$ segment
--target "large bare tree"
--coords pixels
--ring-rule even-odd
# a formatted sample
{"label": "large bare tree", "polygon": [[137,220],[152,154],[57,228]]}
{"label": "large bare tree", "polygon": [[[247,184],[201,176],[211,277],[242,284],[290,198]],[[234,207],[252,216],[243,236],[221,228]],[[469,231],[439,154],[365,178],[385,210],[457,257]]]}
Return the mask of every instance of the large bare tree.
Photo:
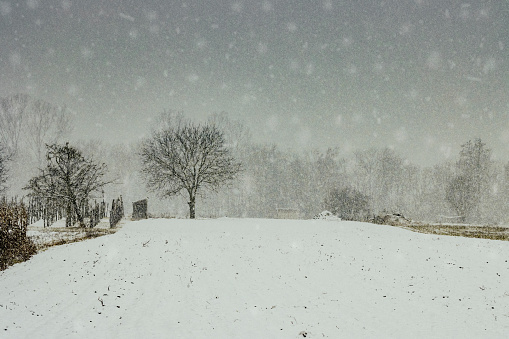
{"label": "large bare tree", "polygon": [[226,147],[223,132],[213,124],[197,125],[187,123],[169,127],[163,131],[155,132],[151,138],[145,140],[141,148],[142,169],[148,188],[165,196],[172,196],[182,192],[187,192],[189,198],[188,202],[191,220],[195,218],[195,210],[196,196],[202,188],[215,190],[236,178],[241,166],[230,154],[230,150]]}
{"label": "large bare tree", "polygon": [[66,203],[67,209],[67,222],[71,213],[75,213],[77,219],[81,226],[84,226],[84,217],[80,211],[80,207],[87,203],[90,196],[93,192],[97,192],[103,187],[110,182],[103,179],[106,173],[106,165],[97,163],[90,159],[83,157],[80,151],[67,143],[64,145],[47,145],[47,164],[46,168],[40,170],[40,175],[31,179],[25,189],[32,190],[31,195],[46,198]]}

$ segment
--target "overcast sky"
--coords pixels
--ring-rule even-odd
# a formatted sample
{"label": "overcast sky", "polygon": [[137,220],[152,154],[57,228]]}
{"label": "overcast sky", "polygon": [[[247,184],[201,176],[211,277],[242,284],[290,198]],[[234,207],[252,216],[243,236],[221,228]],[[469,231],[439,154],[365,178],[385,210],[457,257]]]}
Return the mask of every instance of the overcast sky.
{"label": "overcast sky", "polygon": [[468,2],[448,0],[262,1],[192,1],[32,0],[16,1],[0,0],[0,96],[23,92],[59,105],[66,105],[77,114],[77,137],[103,139],[109,142],[133,141],[148,133],[154,118],[164,109],[178,110],[198,119],[222,110],[241,120],[252,130],[255,140],[272,142],[289,149],[340,147],[346,154],[352,150],[388,146],[417,164],[431,164],[456,155],[461,144],[474,137],[481,137],[501,160],[509,160],[509,2],[505,0]]}

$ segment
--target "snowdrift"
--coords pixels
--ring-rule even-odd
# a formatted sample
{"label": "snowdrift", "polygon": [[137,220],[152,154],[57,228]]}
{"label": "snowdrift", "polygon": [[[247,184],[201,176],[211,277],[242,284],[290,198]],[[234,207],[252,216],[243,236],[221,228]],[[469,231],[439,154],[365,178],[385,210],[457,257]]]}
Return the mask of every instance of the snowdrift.
{"label": "snowdrift", "polygon": [[115,234],[78,243],[54,247],[0,273],[0,337],[5,338],[163,338],[331,338],[348,337],[352,338],[507,337],[509,332],[509,242],[418,234],[388,226],[352,222],[241,219],[194,220],[157,219],[129,222]]}

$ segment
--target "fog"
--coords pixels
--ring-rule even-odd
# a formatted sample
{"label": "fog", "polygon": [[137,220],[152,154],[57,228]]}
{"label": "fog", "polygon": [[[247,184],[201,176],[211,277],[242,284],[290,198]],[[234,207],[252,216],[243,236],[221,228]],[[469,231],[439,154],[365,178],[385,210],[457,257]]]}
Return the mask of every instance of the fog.
{"label": "fog", "polygon": [[0,8],[0,54],[1,98],[21,92],[66,108],[75,116],[74,138],[79,139],[97,139],[112,143],[129,143],[147,135],[154,120],[162,110],[179,110],[194,118],[204,120],[209,114],[225,111],[248,127],[256,141],[268,141],[290,151],[337,148],[344,154],[381,145],[394,149],[414,163],[431,166],[458,153],[460,144],[479,136],[490,144],[495,158],[507,161],[509,130],[507,119],[508,68],[507,4],[503,1],[478,1],[471,3],[452,1],[357,1],[353,3],[337,1],[308,2],[282,1],[209,1],[205,3],[155,1],[124,4],[100,1],[36,0],[18,2],[2,0]]}
{"label": "fog", "polygon": [[[479,138],[489,152],[489,172],[482,197],[482,220],[497,223],[503,214],[499,207],[505,199],[505,164],[509,159],[509,95],[508,25],[506,2],[478,1],[474,3],[424,0],[390,2],[365,0],[353,2],[238,1],[178,2],[155,1],[124,4],[103,1],[33,0],[18,2],[1,0],[0,5],[0,97],[6,102],[15,95],[27,95],[65,113],[67,123],[34,139],[33,123],[13,125],[6,107],[2,108],[2,143],[18,151],[11,170],[10,195],[23,195],[22,187],[44,160],[44,143],[69,141],[108,165],[119,179],[107,195],[123,194],[133,200],[149,196],[138,173],[136,151],[140,141],[150,136],[162,112],[182,112],[189,119],[202,123],[220,114],[240,129],[244,140],[234,152],[245,165],[244,176],[229,189],[201,197],[201,215],[271,216],[277,208],[295,208],[308,217],[323,210],[325,195],[334,187],[351,186],[368,197],[372,214],[382,211],[401,212],[420,219],[437,220],[441,215],[454,216],[458,212],[445,198],[452,181],[466,175],[459,164],[462,145]],[[152,197],[158,213],[181,214],[181,201],[162,201]]]}

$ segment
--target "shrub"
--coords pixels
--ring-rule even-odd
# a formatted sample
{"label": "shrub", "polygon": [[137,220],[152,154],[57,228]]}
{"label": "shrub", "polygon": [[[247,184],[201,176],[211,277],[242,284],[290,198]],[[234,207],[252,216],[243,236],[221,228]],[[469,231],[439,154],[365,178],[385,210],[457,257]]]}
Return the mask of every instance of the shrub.
{"label": "shrub", "polygon": [[36,253],[36,248],[33,242],[26,236],[28,220],[28,215],[23,204],[8,203],[4,201],[0,203],[0,270],[6,269],[7,267],[16,263],[28,260],[32,255]]}
{"label": "shrub", "polygon": [[369,214],[369,198],[352,187],[346,187],[342,189],[333,188],[326,197],[324,202],[325,208],[332,212],[335,215],[345,220],[357,220],[362,221],[366,220]]}

